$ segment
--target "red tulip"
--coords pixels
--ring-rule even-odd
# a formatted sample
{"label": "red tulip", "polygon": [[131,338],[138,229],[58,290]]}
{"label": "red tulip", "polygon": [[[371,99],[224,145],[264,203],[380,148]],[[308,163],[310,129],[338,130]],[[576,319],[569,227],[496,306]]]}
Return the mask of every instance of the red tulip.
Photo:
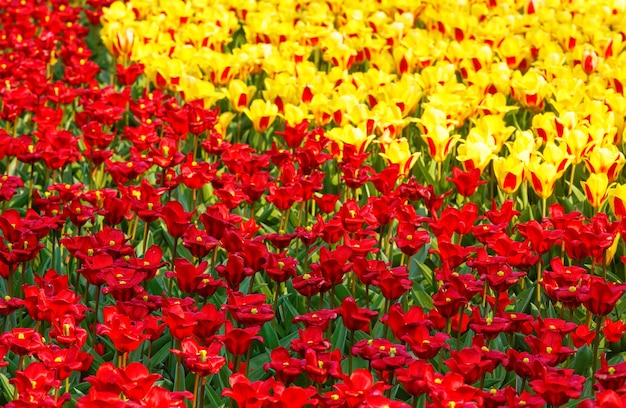
{"label": "red tulip", "polygon": [[181,343],[181,349],[169,349],[172,353],[181,357],[185,366],[193,373],[202,377],[218,373],[227,360],[218,354],[223,344],[217,342],[213,342],[207,347],[200,346],[193,338],[186,338]]}
{"label": "red tulip", "polygon": [[551,368],[545,370],[539,379],[534,380],[529,383],[530,387],[538,394],[549,404],[556,407],[563,405],[571,399],[575,399],[579,398],[582,392],[585,381],[585,377],[574,374],[574,370],[570,369],[557,369]]}
{"label": "red tulip", "polygon": [[359,308],[354,299],[350,297],[346,297],[342,302],[339,311],[342,317],[343,323],[346,329],[350,331],[362,330],[368,334],[372,318],[378,316],[378,312],[363,308]]}

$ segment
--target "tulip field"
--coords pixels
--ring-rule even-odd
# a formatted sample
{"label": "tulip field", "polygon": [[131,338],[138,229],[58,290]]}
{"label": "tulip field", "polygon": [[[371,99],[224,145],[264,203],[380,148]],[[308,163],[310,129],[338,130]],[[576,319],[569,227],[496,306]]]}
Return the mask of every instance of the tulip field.
{"label": "tulip field", "polygon": [[620,0],[177,0],[0,0],[0,407],[395,408],[549,407],[626,407],[626,204],[625,143],[626,133],[626,1]]}

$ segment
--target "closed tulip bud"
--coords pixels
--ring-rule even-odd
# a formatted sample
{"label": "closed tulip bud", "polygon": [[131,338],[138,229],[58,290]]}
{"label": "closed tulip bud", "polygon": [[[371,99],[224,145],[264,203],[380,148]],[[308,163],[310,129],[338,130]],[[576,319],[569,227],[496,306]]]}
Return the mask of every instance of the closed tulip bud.
{"label": "closed tulip bud", "polygon": [[528,171],[532,187],[535,192],[540,198],[545,199],[551,196],[554,190],[555,182],[562,176],[563,172],[558,172],[556,167],[553,163],[540,162],[538,158],[529,163],[526,170]]}
{"label": "closed tulip bud", "polygon": [[617,184],[610,189],[607,194],[610,206],[616,218],[620,221],[626,214],[626,184]]}
{"label": "closed tulip bud", "polygon": [[246,115],[251,121],[256,132],[261,133],[266,131],[274,121],[278,113],[278,109],[276,105],[269,101],[264,101],[260,99],[255,99],[251,104],[249,109],[247,108],[243,110]]}
{"label": "closed tulip bud", "polygon": [[493,170],[500,189],[507,194],[511,194],[518,190],[524,178],[524,163],[515,156],[509,156],[505,158],[501,157],[496,157],[493,162]]}
{"label": "closed tulip bud", "polygon": [[606,199],[607,195],[607,190],[609,181],[607,175],[603,173],[592,173],[588,178],[586,182],[584,180],[582,183],[587,200],[591,204],[593,208],[600,208]]}
{"label": "closed tulip bud", "polygon": [[449,130],[442,126],[438,125],[428,133],[421,136],[427,143],[431,158],[437,162],[443,162],[460,137],[459,135],[450,135]]}

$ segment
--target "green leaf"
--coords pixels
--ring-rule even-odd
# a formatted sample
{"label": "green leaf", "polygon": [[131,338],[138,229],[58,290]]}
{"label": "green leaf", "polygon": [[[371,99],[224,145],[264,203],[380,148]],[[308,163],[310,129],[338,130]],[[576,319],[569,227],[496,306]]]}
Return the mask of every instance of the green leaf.
{"label": "green leaf", "polygon": [[2,373],[0,373],[0,385],[2,401],[0,401],[3,405],[8,402],[13,400],[15,393],[15,387],[10,384],[8,378]]}
{"label": "green leaf", "polygon": [[573,365],[576,374],[583,375],[587,373],[590,368],[592,364],[593,354],[591,348],[586,345],[579,348],[574,358]]}

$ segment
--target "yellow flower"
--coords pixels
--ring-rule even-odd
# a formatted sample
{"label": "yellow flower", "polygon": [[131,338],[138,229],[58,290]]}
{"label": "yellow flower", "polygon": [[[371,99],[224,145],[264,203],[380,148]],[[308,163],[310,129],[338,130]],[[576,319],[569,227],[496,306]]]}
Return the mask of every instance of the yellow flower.
{"label": "yellow flower", "polygon": [[354,146],[356,151],[360,153],[364,152],[375,137],[374,135],[368,135],[363,128],[354,126],[350,124],[348,124],[342,127],[336,127],[327,132],[326,135],[329,139],[336,142],[342,148],[344,143]]}
{"label": "yellow flower", "polygon": [[461,142],[457,149],[458,154],[456,158],[462,163],[465,170],[470,171],[477,168],[482,172],[494,156],[494,152],[496,148],[495,142],[493,138],[485,134],[480,133],[472,129],[465,140]]}
{"label": "yellow flower", "polygon": [[331,33],[324,43],[325,50],[323,56],[324,60],[329,62],[343,70],[346,70],[350,68],[354,62],[357,52],[349,42],[345,41],[343,35],[336,31]]}
{"label": "yellow flower", "polygon": [[516,131],[513,142],[507,142],[507,146],[511,155],[516,157],[519,160],[526,164],[531,160],[531,156],[536,152],[537,146],[537,142],[533,135],[531,131]]}
{"label": "yellow flower", "polygon": [[409,116],[416,110],[423,93],[422,89],[416,77],[409,75],[403,75],[400,81],[390,83],[382,88],[385,96],[385,100],[390,103],[394,103],[400,110],[403,117]]}
{"label": "yellow flower", "polygon": [[497,52],[505,63],[512,69],[517,69],[524,70],[528,67],[529,53],[530,47],[526,39],[521,35],[510,35],[505,37],[503,41],[498,45]]}
{"label": "yellow flower", "polygon": [[503,116],[508,112],[517,110],[520,108],[517,106],[513,106],[507,105],[506,95],[500,92],[496,92],[495,94],[487,94],[479,106],[479,113],[486,115],[494,115]]}
{"label": "yellow flower", "polygon": [[585,160],[586,168],[592,173],[602,173],[607,175],[609,183],[615,181],[619,175],[626,162],[624,155],[615,145],[610,144],[605,146],[594,148]]}
{"label": "yellow flower", "polygon": [[231,106],[236,112],[240,113],[244,111],[244,109],[248,107],[248,103],[251,98],[254,94],[256,90],[256,87],[251,85],[249,86],[244,82],[240,80],[236,79],[230,82],[227,89],[224,90],[225,96],[230,100]]}
{"label": "yellow flower", "polygon": [[382,152],[379,154],[391,164],[399,164],[400,176],[406,177],[415,163],[416,159],[419,157],[420,153],[411,153],[407,139],[402,138],[400,139],[393,140],[388,144],[382,143],[380,144]]}
{"label": "yellow flower", "polygon": [[542,110],[545,104],[545,98],[549,91],[546,80],[542,74],[537,70],[532,68],[522,75],[520,71],[514,71],[511,85],[513,92],[513,97],[525,107],[536,112]]}
{"label": "yellow flower", "polygon": [[531,126],[535,133],[540,138],[543,143],[552,142],[556,139],[557,135],[556,120],[556,116],[554,112],[546,112],[544,113],[539,113],[533,116]]}
{"label": "yellow flower", "polygon": [[494,158],[493,163],[493,170],[500,189],[507,194],[512,194],[519,188],[524,179],[525,167],[524,163],[516,157],[512,155],[510,155],[505,158],[499,157]]}
{"label": "yellow flower", "polygon": [[268,129],[275,119],[278,113],[278,107],[270,101],[264,101],[260,99],[255,99],[251,104],[249,110],[248,108],[244,109],[244,112],[251,121],[256,132],[261,133],[265,132]]}
{"label": "yellow flower", "polygon": [[128,23],[123,24],[116,21],[106,26],[101,32],[103,42],[106,47],[111,53],[115,57],[121,62],[125,64],[132,59],[134,49],[136,48],[136,38],[135,29]]}
{"label": "yellow flower", "polygon": [[400,135],[402,131],[410,122],[410,120],[404,118],[400,109],[397,105],[393,105],[386,103],[378,103],[371,112],[371,114],[375,119],[377,134],[385,138],[384,132],[388,132],[387,137],[394,139]]}
{"label": "yellow flower", "polygon": [[581,183],[585,193],[586,198],[593,208],[599,208],[603,204],[607,197],[607,192],[609,181],[607,175],[603,173],[593,173],[589,175],[588,180]]}
{"label": "yellow flower", "polygon": [[553,164],[548,162],[542,162],[536,155],[535,158],[528,163],[526,170],[528,173],[528,177],[531,182],[531,186],[535,192],[540,198],[545,199],[552,195],[556,181],[563,175],[563,171],[557,171],[557,167]]}
{"label": "yellow flower", "polygon": [[294,83],[292,75],[286,72],[281,72],[273,78],[265,78],[264,84],[266,84],[262,93],[264,99],[274,102],[279,108],[283,107],[287,104],[297,104],[300,102],[300,98],[298,94],[298,85]]}
{"label": "yellow flower", "polygon": [[437,162],[443,162],[460,137],[459,135],[451,135],[448,129],[442,126],[438,125],[431,129],[429,129],[429,133],[423,134],[421,136],[427,144],[431,158]]}
{"label": "yellow flower", "polygon": [[218,118],[218,121],[213,129],[217,132],[224,138],[226,137],[229,125],[232,121],[235,116],[235,114],[231,112],[222,112]]}
{"label": "yellow flower", "polygon": [[488,115],[486,116],[482,116],[475,120],[475,126],[474,131],[486,134],[492,137],[495,143],[494,153],[498,153],[506,141],[508,140],[515,130],[515,127],[511,126],[506,126],[504,120],[503,116],[495,115]]}
{"label": "yellow flower", "polygon": [[188,102],[198,100],[204,100],[204,106],[212,106],[221,98],[221,94],[215,90],[214,86],[211,82],[203,80],[191,75],[183,75],[177,88],[180,92],[184,100]]}
{"label": "yellow flower", "polygon": [[568,153],[572,156],[572,160],[575,165],[582,162],[587,153],[593,146],[588,134],[582,129],[576,129],[570,130],[564,127],[563,132],[563,136],[559,139],[565,144]]}
{"label": "yellow flower", "polygon": [[547,143],[542,151],[541,156],[544,162],[549,163],[555,166],[555,170],[560,173],[564,172],[569,165],[572,161],[572,155],[568,153],[567,148],[565,144],[556,145],[555,143]]}
{"label": "yellow flower", "polygon": [[610,188],[607,194],[610,206],[614,214],[618,220],[622,220],[622,219],[626,214],[626,184],[617,184]]}
{"label": "yellow flower", "polygon": [[293,127],[297,126],[305,120],[308,120],[311,116],[306,105],[302,104],[298,106],[291,104],[287,104],[284,108],[284,113],[278,115],[287,123]]}
{"label": "yellow flower", "polygon": [[316,126],[322,127],[328,125],[333,119],[333,109],[330,105],[330,100],[327,95],[320,93],[313,96],[309,104],[310,111],[313,115]]}

